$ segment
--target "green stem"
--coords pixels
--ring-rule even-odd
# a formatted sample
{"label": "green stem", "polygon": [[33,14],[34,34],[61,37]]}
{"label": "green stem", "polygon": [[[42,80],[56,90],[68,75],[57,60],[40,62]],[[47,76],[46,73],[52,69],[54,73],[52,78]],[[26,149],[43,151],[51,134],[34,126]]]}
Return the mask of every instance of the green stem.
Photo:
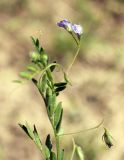
{"label": "green stem", "polygon": [[69,73],[69,72],[72,67],[72,66],[74,63],[79,53],[80,49],[80,41],[78,44],[78,47],[75,55],[72,61],[67,70],[67,73]]}
{"label": "green stem", "polygon": [[71,34],[77,45],[79,44],[79,42],[76,38],[72,32]]}
{"label": "green stem", "polygon": [[56,146],[57,156],[57,160],[60,160],[60,138],[57,134],[56,137]]}
{"label": "green stem", "polygon": [[75,144],[74,139],[72,139],[73,143],[73,148],[70,160],[73,160],[74,155],[76,147],[75,148]]}
{"label": "green stem", "polygon": [[103,124],[104,120],[103,120],[100,122],[101,123],[96,126],[88,129],[87,129],[75,132],[71,132],[69,133],[59,135],[59,136],[63,136],[72,135],[79,134],[83,132],[86,132],[92,130],[97,129]]}

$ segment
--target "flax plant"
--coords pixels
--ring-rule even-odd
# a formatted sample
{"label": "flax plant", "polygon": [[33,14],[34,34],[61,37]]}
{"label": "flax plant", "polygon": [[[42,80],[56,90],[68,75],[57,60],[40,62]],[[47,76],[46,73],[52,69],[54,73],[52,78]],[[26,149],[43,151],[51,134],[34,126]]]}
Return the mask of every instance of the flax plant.
{"label": "flax plant", "polygon": [[[86,129],[88,130],[83,130],[72,133],[62,133],[61,130],[61,126],[63,115],[63,110],[62,101],[58,102],[57,97],[59,96],[60,92],[64,91],[69,84],[70,86],[70,81],[68,80],[69,74],[70,71],[75,61],[80,49],[80,44],[83,32],[83,29],[81,25],[73,24],[67,20],[66,19],[57,23],[58,26],[63,28],[71,35],[75,42],[77,46],[77,50],[75,55],[66,72],[63,68],[59,63],[55,62],[50,62],[49,57],[49,56],[42,47],[38,38],[31,37],[34,46],[34,50],[31,56],[29,65],[27,65],[26,71],[20,73],[20,76],[26,80],[29,80],[33,82],[40,94],[44,102],[44,105],[46,109],[48,118],[51,124],[53,130],[55,141],[56,150],[54,152],[53,147],[53,142],[52,142],[50,134],[49,133],[46,137],[45,144],[41,142],[40,136],[35,125],[31,128],[28,123],[22,124],[20,123],[19,125],[29,137],[35,144],[41,153],[42,155],[42,159],[47,160],[64,160],[64,150],[61,146],[61,136],[77,134],[80,133],[99,128],[103,123],[103,121],[98,125],[92,128]],[[76,151],[79,158],[79,159],[84,160],[84,155],[82,150],[81,147],[75,144],[74,139],[73,142],[73,149],[72,154],[70,160],[72,160],[75,153]],[[54,78],[54,71],[58,66],[61,70],[63,74],[63,78],[61,81],[57,82]],[[105,130],[105,134],[104,132],[103,138],[106,143],[107,140],[107,144],[110,148],[113,145],[112,142],[109,142],[109,136],[106,134],[108,133],[106,129]]]}

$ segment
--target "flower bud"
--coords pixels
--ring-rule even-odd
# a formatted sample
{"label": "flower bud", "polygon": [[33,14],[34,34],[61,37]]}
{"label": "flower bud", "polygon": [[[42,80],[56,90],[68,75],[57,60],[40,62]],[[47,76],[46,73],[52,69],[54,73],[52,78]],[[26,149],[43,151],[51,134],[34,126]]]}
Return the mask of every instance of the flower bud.
{"label": "flower bud", "polygon": [[41,58],[42,63],[45,65],[47,65],[48,61],[48,55],[46,53],[42,53]]}
{"label": "flower bud", "polygon": [[67,20],[65,19],[57,23],[58,26],[63,28],[67,30],[68,32],[72,32],[73,31],[72,28],[72,23],[71,23]]}
{"label": "flower bud", "polygon": [[40,54],[37,52],[33,52],[31,56],[32,61],[35,62],[39,61],[40,59]]}
{"label": "flower bud", "polygon": [[108,129],[104,128],[104,133],[102,137],[102,138],[107,146],[110,148],[113,146],[113,138],[107,130]]}

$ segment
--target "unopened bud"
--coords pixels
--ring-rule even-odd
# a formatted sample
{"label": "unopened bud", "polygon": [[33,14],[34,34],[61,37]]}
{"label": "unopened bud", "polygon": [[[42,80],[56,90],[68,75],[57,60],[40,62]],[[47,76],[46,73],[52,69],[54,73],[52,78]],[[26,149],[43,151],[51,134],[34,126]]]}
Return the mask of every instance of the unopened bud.
{"label": "unopened bud", "polygon": [[107,130],[108,129],[104,128],[104,133],[102,137],[102,138],[107,146],[110,148],[113,146],[113,138]]}

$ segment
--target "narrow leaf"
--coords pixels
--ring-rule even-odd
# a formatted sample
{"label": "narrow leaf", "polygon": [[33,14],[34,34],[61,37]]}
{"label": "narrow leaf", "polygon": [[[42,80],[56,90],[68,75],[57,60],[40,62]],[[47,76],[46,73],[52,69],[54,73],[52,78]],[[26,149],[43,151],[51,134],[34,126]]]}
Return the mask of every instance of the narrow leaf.
{"label": "narrow leaf", "polygon": [[37,80],[34,78],[32,78],[32,82],[37,86]]}
{"label": "narrow leaf", "polygon": [[35,46],[36,41],[35,43],[35,38],[31,36],[32,41]]}
{"label": "narrow leaf", "polygon": [[39,49],[39,41],[37,37],[35,44]]}
{"label": "narrow leaf", "polygon": [[11,82],[18,83],[22,83],[22,81],[20,80],[14,80]]}
{"label": "narrow leaf", "polygon": [[57,160],[56,155],[54,152],[51,152],[50,155],[50,160]]}
{"label": "narrow leaf", "polygon": [[37,70],[36,66],[32,65],[28,65],[27,68],[28,70],[34,73],[37,71]]}
{"label": "narrow leaf", "polygon": [[21,124],[19,124],[19,125],[29,137],[33,140],[33,138],[32,134],[30,134],[26,126]]}
{"label": "narrow leaf", "polygon": [[62,108],[60,118],[58,123],[56,127],[56,131],[59,132],[61,125],[63,113],[63,109]]}
{"label": "narrow leaf", "polygon": [[58,102],[60,103],[58,104],[55,111],[54,122],[55,127],[57,127],[58,124],[60,120],[62,109],[62,102]]}
{"label": "narrow leaf", "polygon": [[51,153],[52,146],[51,139],[50,140],[50,135],[48,133],[46,140],[46,142],[45,143]]}
{"label": "narrow leaf", "polygon": [[66,86],[67,82],[58,82],[60,83],[55,83],[54,86],[57,87],[61,87]]}
{"label": "narrow leaf", "polygon": [[64,150],[65,149],[61,150],[60,156],[60,160],[63,160],[64,158]]}
{"label": "narrow leaf", "polygon": [[[50,71],[53,72],[56,67],[56,65],[52,65],[50,68]],[[56,61],[52,62],[55,63],[56,63]]]}
{"label": "narrow leaf", "polygon": [[84,154],[81,148],[81,147],[76,145],[76,152],[80,160],[84,160]]}
{"label": "narrow leaf", "polygon": [[34,137],[33,130],[31,129],[27,122],[26,123],[26,127],[28,131],[28,132],[33,139]]}
{"label": "narrow leaf", "polygon": [[42,150],[42,145],[39,135],[35,126],[34,124],[34,132],[33,130],[34,135],[34,139],[35,143],[40,150]]}
{"label": "narrow leaf", "polygon": [[55,90],[55,92],[59,92],[65,89],[67,87],[65,86],[59,86],[61,87],[57,87]]}
{"label": "narrow leaf", "polygon": [[28,72],[20,72],[20,77],[30,80],[32,76],[33,75]]}
{"label": "narrow leaf", "polygon": [[43,145],[42,148],[43,148],[43,152],[47,160],[48,159],[50,158],[50,152],[47,146],[45,145]]}

